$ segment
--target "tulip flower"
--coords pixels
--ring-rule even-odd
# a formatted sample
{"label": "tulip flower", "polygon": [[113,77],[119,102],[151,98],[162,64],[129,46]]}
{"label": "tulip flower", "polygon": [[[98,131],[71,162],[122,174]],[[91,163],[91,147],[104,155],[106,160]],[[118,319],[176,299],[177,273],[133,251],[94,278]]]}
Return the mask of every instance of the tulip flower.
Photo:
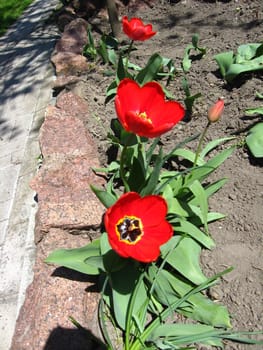
{"label": "tulip flower", "polygon": [[150,24],[145,25],[140,18],[133,18],[129,21],[127,16],[124,16],[122,19],[123,32],[132,40],[135,41],[143,41],[147,40],[156,34],[157,33],[152,30],[152,25]]}
{"label": "tulip flower", "polygon": [[214,122],[218,121],[218,119],[222,116],[224,108],[224,100],[220,98],[219,98],[217,102],[212,106],[209,108],[208,113],[208,119],[210,122]]}
{"label": "tulip flower", "polygon": [[157,260],[160,254],[160,246],[168,241],[173,236],[173,229],[170,223],[165,219],[167,212],[167,205],[165,199],[158,195],[149,195],[142,198],[137,192],[128,192],[121,196],[117,202],[111,207],[107,211],[104,218],[105,227],[108,234],[109,242],[112,248],[121,256],[127,258],[131,258],[138,261],[146,263]]}
{"label": "tulip flower", "polygon": [[185,111],[181,104],[175,101],[166,101],[161,85],[156,82],[150,82],[141,87],[134,81],[128,78],[124,78],[119,84],[115,100],[115,106],[117,115],[120,122],[126,131],[136,134],[143,137],[152,138],[157,137],[170,130],[184,117]]}

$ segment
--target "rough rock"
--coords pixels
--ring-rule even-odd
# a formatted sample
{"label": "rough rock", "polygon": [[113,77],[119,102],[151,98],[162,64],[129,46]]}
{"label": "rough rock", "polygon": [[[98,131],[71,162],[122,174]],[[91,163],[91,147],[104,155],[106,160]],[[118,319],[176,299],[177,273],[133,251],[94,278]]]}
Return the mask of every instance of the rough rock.
{"label": "rough rock", "polygon": [[84,155],[70,158],[58,157],[52,157],[45,163],[31,183],[31,187],[37,192],[39,201],[36,226],[35,235],[36,242],[40,241],[45,233],[49,231],[51,227],[57,227],[65,229],[78,229],[99,227],[104,209],[90,188],[90,184],[94,184],[94,174],[91,167],[94,166],[98,167],[94,161],[93,156]]}
{"label": "rough rock", "polygon": [[79,82],[81,78],[80,77],[72,76],[66,76],[60,75],[62,76],[57,77],[53,84],[53,89],[62,89],[66,87],[69,87],[74,84]]}
{"label": "rough rock", "polygon": [[56,106],[62,109],[68,113],[68,114],[73,116],[73,115],[81,119],[86,120],[87,120],[88,110],[88,103],[82,98],[71,91],[66,93],[62,92],[57,98]]}
{"label": "rough rock", "polygon": [[55,50],[57,53],[62,52],[73,53],[78,54],[82,54],[83,48],[83,46],[87,43],[88,39],[87,34],[87,23],[84,19],[80,18],[77,18],[69,23],[67,26],[66,24],[63,34],[61,38],[57,43],[55,47]]}
{"label": "rough rock", "polygon": [[74,9],[69,3],[68,6],[64,6],[59,10],[57,12],[55,16],[57,25],[60,32],[63,32],[65,28],[65,26],[69,24],[70,22],[76,18],[76,14]]}
{"label": "rough rock", "polygon": [[90,188],[91,183],[102,184],[101,179],[94,177],[94,173],[92,169],[99,167],[98,155],[94,148],[94,144],[83,122],[80,118],[88,118],[88,108],[87,104],[84,100],[70,92],[59,95],[56,107],[50,106],[47,108],[45,120],[40,131],[40,145],[44,160],[43,164],[37,174],[31,182],[31,187],[36,191],[38,198],[38,209],[35,234],[36,243],[41,240],[44,233],[48,232],[50,228],[55,227],[66,229],[78,229],[99,227],[104,209]]}
{"label": "rough rock", "polygon": [[[93,150],[94,148],[92,140],[85,127],[83,121],[71,115],[71,113],[53,106],[48,106],[47,113],[45,119],[40,131],[40,142],[42,154],[45,157],[55,154],[62,154],[72,156],[89,154],[91,156],[91,160],[96,158]],[[80,113],[84,110],[76,108],[76,113]],[[73,109],[74,105],[72,105]]]}
{"label": "rough rock", "polygon": [[85,57],[79,54],[77,54],[70,52],[60,52],[52,56],[51,60],[52,62],[55,66],[57,75],[77,75],[77,76],[87,72],[89,66],[87,61]]}
{"label": "rough rock", "polygon": [[[73,350],[85,350],[104,349],[94,339],[99,336],[96,313],[98,302],[98,293],[92,291],[95,280],[90,279],[87,275],[75,272],[65,268],[57,268],[44,262],[45,258],[55,249],[59,247],[69,248],[73,248],[87,244],[87,238],[80,236],[74,236],[74,239],[65,231],[58,229],[51,229],[48,235],[45,236],[38,246],[34,275],[34,279],[27,291],[27,297],[21,311],[18,319],[15,333],[16,335],[13,339],[11,350],[45,349],[46,350],[62,349]],[[74,326],[70,320],[70,316],[74,318],[78,323],[88,331],[81,330]]]}
{"label": "rough rock", "polygon": [[88,68],[88,63],[86,59],[82,54],[83,48],[88,41],[87,32],[87,23],[83,18],[78,18],[71,21],[65,28],[61,38],[57,43],[53,54],[51,60],[55,67],[57,75],[80,75],[86,72]]}

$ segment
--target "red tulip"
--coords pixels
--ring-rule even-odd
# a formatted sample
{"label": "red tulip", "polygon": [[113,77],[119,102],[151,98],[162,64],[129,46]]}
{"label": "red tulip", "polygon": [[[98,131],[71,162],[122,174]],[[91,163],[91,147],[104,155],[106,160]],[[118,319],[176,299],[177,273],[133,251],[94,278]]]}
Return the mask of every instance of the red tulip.
{"label": "red tulip", "polygon": [[167,212],[167,205],[165,200],[159,195],[149,195],[142,198],[138,193],[132,192],[128,192],[121,196],[117,202],[111,207],[107,211],[104,218],[105,227],[108,234],[109,242],[113,249],[121,256],[127,258],[132,258],[138,261],[148,263],[156,260],[160,254],[160,246],[168,241],[173,236],[173,229],[169,222],[165,219]]}
{"label": "red tulip", "polygon": [[152,25],[150,24],[145,25],[140,18],[133,18],[129,21],[127,16],[122,17],[123,32],[132,40],[137,41],[143,41],[147,40],[156,34],[156,32],[152,31]]}
{"label": "red tulip", "polygon": [[126,78],[119,83],[115,100],[115,106],[117,115],[123,127],[128,131],[144,137],[151,138],[157,137],[170,130],[184,117],[185,111],[181,104],[175,101],[165,101],[165,95],[160,84],[153,82],[146,83],[142,88],[133,80]]}
{"label": "red tulip", "polygon": [[210,122],[214,122],[218,121],[218,119],[222,116],[224,108],[224,100],[220,98],[219,98],[217,102],[212,106],[209,108],[208,113],[208,119]]}

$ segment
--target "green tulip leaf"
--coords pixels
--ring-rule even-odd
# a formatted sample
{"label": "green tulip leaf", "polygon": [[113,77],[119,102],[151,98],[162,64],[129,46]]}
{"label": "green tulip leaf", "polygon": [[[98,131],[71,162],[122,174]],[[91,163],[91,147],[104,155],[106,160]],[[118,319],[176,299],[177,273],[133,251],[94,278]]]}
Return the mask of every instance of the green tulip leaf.
{"label": "green tulip leaf", "polygon": [[253,115],[251,116],[256,115],[263,115],[263,106],[261,106],[259,107],[253,108],[249,108],[245,110],[245,114],[250,116]]}
{"label": "green tulip leaf", "polygon": [[182,62],[182,67],[184,72],[186,73],[190,70],[192,62],[191,58],[191,51],[194,50],[198,52],[201,57],[206,53],[206,48],[199,47],[198,44],[199,40],[199,36],[196,32],[192,37],[192,43],[187,46],[185,50],[184,55]]}
{"label": "green tulip leaf", "polygon": [[185,186],[188,186],[196,180],[198,180],[201,182],[209,175],[219,167],[233,152],[236,148],[236,146],[232,146],[226,149],[225,149],[212,158],[210,159],[203,165],[191,170],[191,173],[185,177]]}
{"label": "green tulip leaf", "polygon": [[179,225],[177,225],[173,226],[175,231],[176,232],[180,232],[188,234],[190,236],[205,247],[209,249],[215,248],[215,244],[212,238],[208,236],[201,230],[190,222],[183,219],[179,220]]}
{"label": "green tulip leaf", "polygon": [[247,44],[243,44],[238,47],[236,56],[233,51],[221,53],[215,56],[214,57],[219,67],[221,73],[223,77],[226,81],[231,83],[239,74],[244,73],[261,70],[263,70],[263,44],[259,43],[251,43]]}
{"label": "green tulip leaf", "polygon": [[100,240],[101,261],[102,266],[102,270],[106,271],[109,273],[120,270],[121,269],[127,264],[128,260],[123,258],[114,251],[111,246],[109,242],[107,233],[105,232],[101,235]]}
{"label": "green tulip leaf", "polygon": [[216,61],[219,67],[220,72],[224,79],[229,68],[234,61],[234,55],[233,51],[229,51],[231,52],[225,52],[217,54],[214,58]]}
{"label": "green tulip leaf", "polygon": [[235,62],[238,64],[246,63],[246,62],[250,61],[255,58],[259,57],[263,55],[263,44],[257,43],[251,43],[249,44],[243,44],[238,47],[237,52],[235,59]]}
{"label": "green tulip leaf", "polygon": [[108,87],[106,91],[106,96],[105,103],[107,103],[116,95],[118,83],[115,79]]}
{"label": "green tulip leaf", "polygon": [[200,245],[193,239],[188,237],[184,237],[174,249],[166,256],[166,260],[171,266],[182,274],[186,278],[190,281],[195,284],[199,284],[205,282],[206,278],[202,271],[199,263],[199,259],[201,251]]}
{"label": "green tulip leaf", "polygon": [[153,331],[150,337],[152,341],[153,341],[160,337],[171,337],[169,336],[175,337],[190,336],[194,336],[198,334],[206,333],[208,331],[212,331],[214,328],[210,326],[206,325],[196,324],[183,324],[178,323],[174,324],[165,324],[160,326]]}
{"label": "green tulip leaf", "polygon": [[[187,300],[182,303],[176,311],[192,319],[212,326],[219,327],[230,328],[231,326],[229,313],[226,307],[210,300],[209,298],[200,292],[198,292],[189,296]],[[185,295],[191,291],[193,287],[191,283],[188,282],[178,275],[177,275],[166,270],[159,271],[157,267],[153,266],[149,270],[150,283],[154,289],[154,295],[160,303],[169,307],[178,301]]]}
{"label": "green tulip leaf", "polygon": [[176,214],[178,216],[184,217],[188,217],[189,215],[188,211],[184,209],[184,208],[180,202],[179,202],[177,198],[173,197],[174,198],[167,198],[164,192],[162,195],[166,199],[168,206],[168,213]]}
{"label": "green tulip leaf", "polygon": [[251,128],[247,137],[246,138],[246,142],[249,149],[253,155],[253,156],[258,158],[263,157],[263,125],[262,121]]}
{"label": "green tulip leaf", "polygon": [[160,172],[164,161],[162,149],[161,147],[158,155],[155,161],[154,167],[149,177],[148,177],[146,185],[143,188],[140,193],[143,196],[154,193],[154,191],[159,181]]}
{"label": "green tulip leaf", "polygon": [[260,70],[263,70],[263,56],[258,59],[255,59],[245,64],[232,64],[229,68],[225,75],[225,79],[229,82],[232,82],[236,77],[237,76],[242,73],[253,72]]}
{"label": "green tulip leaf", "polygon": [[117,200],[117,198],[111,193],[105,190],[97,188],[96,186],[92,185],[90,185],[90,186],[92,190],[95,194],[97,197],[106,208],[108,208],[114,204]]}
{"label": "green tulip leaf", "polygon": [[230,136],[232,137],[227,137],[221,138],[214,140],[210,141],[203,149],[200,153],[199,156],[199,157],[204,158],[206,156],[219,145],[228,141],[234,140],[237,137]]}
{"label": "green tulip leaf", "polygon": [[[212,327],[206,325],[196,324],[183,324],[178,323],[174,324],[168,324],[160,325],[150,336],[147,340],[155,343],[158,347],[158,349],[182,349],[182,347],[186,349],[184,346],[188,345],[187,349],[194,349],[188,346],[195,343],[214,346],[222,348],[223,344],[220,338],[220,331],[216,330]],[[166,346],[169,344],[169,347]]]}
{"label": "green tulip leaf", "polygon": [[137,75],[135,80],[141,85],[143,85],[148,82],[150,82],[157,79],[156,78],[156,77],[162,66],[163,59],[162,58],[158,53],[156,53],[151,56],[146,65]]}
{"label": "green tulip leaf", "polygon": [[207,218],[208,210],[208,202],[207,198],[206,193],[200,182],[197,180],[195,180],[189,187],[189,188],[194,195],[199,209],[200,209],[200,214],[199,216],[203,225],[204,225],[206,232],[208,232]]}
{"label": "green tulip leaf", "polygon": [[60,249],[53,252],[45,259],[45,263],[50,263],[66,267],[77,271],[83,273],[92,275],[96,275],[100,273],[100,267],[101,267],[99,259],[97,260],[98,264],[94,264],[94,261],[90,264],[86,262],[88,258],[92,257],[101,258],[100,253],[100,240],[98,239],[85,246],[80,248],[70,249]]}
{"label": "green tulip leaf", "polygon": [[263,99],[263,94],[259,92],[256,92],[256,97],[259,99]]}
{"label": "green tulip leaf", "polygon": [[122,80],[126,77],[126,72],[123,60],[123,58],[120,54],[117,67],[117,73],[116,71],[118,81],[120,82]]}
{"label": "green tulip leaf", "polygon": [[[225,178],[222,178],[210,184],[205,187],[204,189],[206,196],[207,199],[220,189],[222,188],[227,181],[229,179]],[[190,205],[195,205],[195,207],[198,203],[198,199],[196,197],[192,199],[187,203]]]}
{"label": "green tulip leaf", "polygon": [[[195,152],[192,151],[187,149],[179,148],[173,152],[173,156],[182,157],[184,159],[188,160],[193,163],[194,163],[195,157]],[[198,157],[197,164],[198,165],[203,165],[204,163],[200,157]]]}
{"label": "green tulip leaf", "polygon": [[[130,302],[133,291],[134,292],[140,273],[139,269],[133,261],[129,260],[123,269],[111,273],[112,298],[114,314],[117,322],[120,327],[125,331],[126,324],[126,320],[128,309]],[[146,292],[143,287],[139,289],[133,311],[133,314],[137,314],[147,298]],[[125,283],[122,282],[125,281]]]}

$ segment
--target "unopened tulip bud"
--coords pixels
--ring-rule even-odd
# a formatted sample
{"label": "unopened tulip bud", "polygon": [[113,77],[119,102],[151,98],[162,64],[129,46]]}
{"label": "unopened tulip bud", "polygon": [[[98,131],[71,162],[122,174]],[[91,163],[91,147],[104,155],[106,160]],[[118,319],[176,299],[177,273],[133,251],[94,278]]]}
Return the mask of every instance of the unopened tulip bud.
{"label": "unopened tulip bud", "polygon": [[211,122],[217,122],[220,117],[222,116],[224,108],[224,100],[221,98],[219,98],[217,102],[212,106],[209,108],[208,113],[208,120]]}

